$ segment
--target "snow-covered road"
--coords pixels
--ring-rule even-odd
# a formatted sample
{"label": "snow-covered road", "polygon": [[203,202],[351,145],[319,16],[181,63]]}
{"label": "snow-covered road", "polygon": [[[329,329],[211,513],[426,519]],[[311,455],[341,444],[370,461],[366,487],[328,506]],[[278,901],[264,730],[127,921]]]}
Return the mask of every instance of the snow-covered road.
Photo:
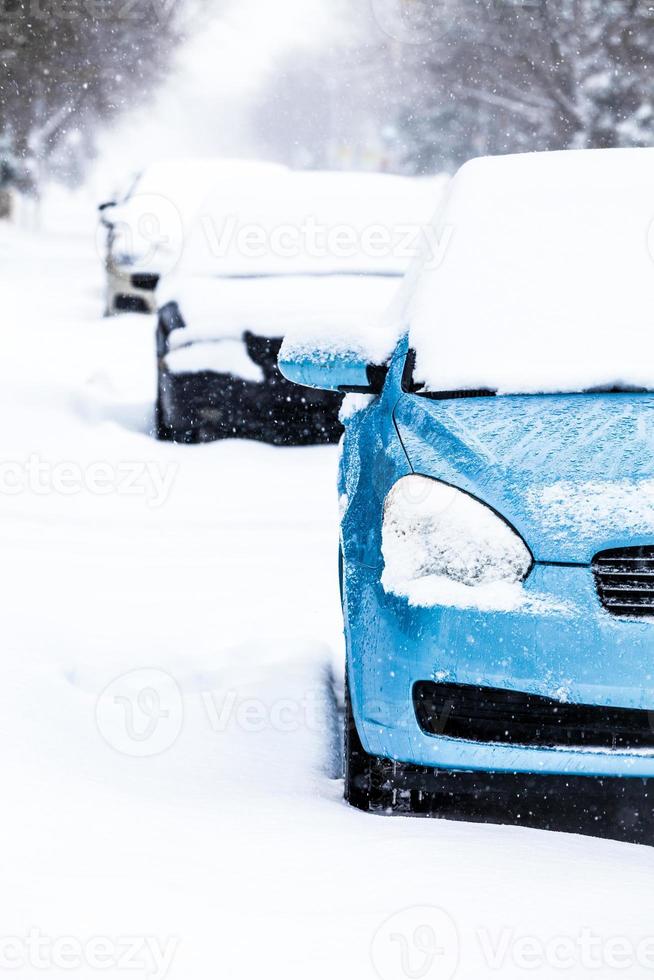
{"label": "snow-covered road", "polygon": [[0,814],[0,966],[16,976],[147,977],[193,980],[470,978],[651,976],[654,966],[654,851],[629,845],[506,828],[367,817],[343,805],[334,681],[343,672],[336,568],[337,526],[334,449],[281,450],[238,442],[190,448],[158,444],[149,435],[154,387],[153,321],[137,315],[101,320],[101,273],[90,214],[65,234],[0,234],[1,337],[0,562],[3,644],[0,722],[4,798]]}

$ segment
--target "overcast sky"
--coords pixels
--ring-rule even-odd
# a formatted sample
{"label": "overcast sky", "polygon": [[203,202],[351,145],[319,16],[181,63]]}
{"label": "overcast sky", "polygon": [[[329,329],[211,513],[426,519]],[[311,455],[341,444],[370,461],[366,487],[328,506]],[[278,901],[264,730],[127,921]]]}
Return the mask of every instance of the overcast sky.
{"label": "overcast sky", "polygon": [[215,153],[246,153],[254,148],[249,141],[244,109],[250,96],[274,61],[286,48],[301,44],[317,44],[337,28],[329,14],[329,0],[238,0],[224,13],[213,12],[204,24],[201,20],[196,35],[179,53],[179,63],[153,104],[125,118],[105,134],[100,143],[100,153],[93,183],[103,188],[122,172],[138,170],[151,159],[167,156],[208,155]]}

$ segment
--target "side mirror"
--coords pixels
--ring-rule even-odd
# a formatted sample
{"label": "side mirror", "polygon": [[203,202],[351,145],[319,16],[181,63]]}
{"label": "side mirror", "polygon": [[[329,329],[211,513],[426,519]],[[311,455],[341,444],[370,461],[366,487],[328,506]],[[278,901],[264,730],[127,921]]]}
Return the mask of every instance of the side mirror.
{"label": "side mirror", "polygon": [[100,224],[106,228],[111,230],[115,222],[115,215],[114,210],[117,206],[116,202],[112,201],[102,203],[98,206],[99,220]]}
{"label": "side mirror", "polygon": [[378,394],[382,391],[388,369],[386,366],[370,365],[357,354],[353,353],[308,349],[301,352],[297,349],[290,349],[283,345],[279,357],[278,365],[282,375],[290,381],[301,386],[338,391],[344,393],[363,393]]}

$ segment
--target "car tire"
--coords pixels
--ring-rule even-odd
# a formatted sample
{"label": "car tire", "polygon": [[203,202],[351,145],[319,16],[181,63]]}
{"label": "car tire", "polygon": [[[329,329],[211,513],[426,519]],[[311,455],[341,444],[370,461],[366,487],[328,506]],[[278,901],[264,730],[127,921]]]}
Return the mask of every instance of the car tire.
{"label": "car tire", "polygon": [[544,777],[533,774],[446,772],[372,756],[363,748],[353,716],[348,681],[346,677],[344,727],[345,800],[356,809],[379,815],[398,815],[528,827],[648,845],[654,844],[654,791],[649,790],[649,781],[640,779],[593,779],[581,777]]}
{"label": "car tire", "polygon": [[360,740],[353,715],[349,687],[349,682],[346,677],[345,692],[344,732],[345,799],[350,805],[365,811],[370,810],[373,759],[364,749]]}
{"label": "car tire", "polygon": [[[344,798],[351,806],[369,813],[383,814],[420,812],[420,794],[402,789],[403,771],[416,768],[367,753],[361,742],[352,709],[347,666],[344,689],[344,738],[343,747],[344,769]],[[338,567],[340,595],[344,618],[348,615],[345,604],[345,571],[343,549],[339,546]]]}
{"label": "car tire", "polygon": [[161,405],[160,396],[158,395],[155,405],[154,418],[155,437],[159,441],[173,441],[173,434],[169,426],[166,425],[163,420],[163,413]]}
{"label": "car tire", "polygon": [[345,779],[345,799],[351,806],[369,813],[386,814],[410,812],[410,799],[398,789],[398,783],[401,779],[402,764],[374,756],[366,752],[361,742],[353,715],[348,680],[345,681],[344,749]]}

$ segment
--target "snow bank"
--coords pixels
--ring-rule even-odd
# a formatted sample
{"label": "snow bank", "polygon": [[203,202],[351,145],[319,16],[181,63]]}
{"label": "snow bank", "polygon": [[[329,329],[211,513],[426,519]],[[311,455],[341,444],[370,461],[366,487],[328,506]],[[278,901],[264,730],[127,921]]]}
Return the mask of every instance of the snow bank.
{"label": "snow bank", "polygon": [[264,381],[263,370],[251,360],[242,340],[223,339],[219,341],[195,343],[171,351],[164,359],[167,369],[174,374],[209,372],[229,374],[250,382],[260,383]]}
{"label": "snow bank", "polygon": [[654,149],[638,149],[532,154],[474,160],[465,165],[453,179],[435,223],[437,237],[448,244],[435,268],[426,263],[417,286],[398,323],[398,330],[410,326],[411,342],[417,353],[415,378],[433,391],[487,387],[502,393],[575,391],[614,384],[654,387],[654,332],[651,327],[654,304],[653,220],[654,216]]}

